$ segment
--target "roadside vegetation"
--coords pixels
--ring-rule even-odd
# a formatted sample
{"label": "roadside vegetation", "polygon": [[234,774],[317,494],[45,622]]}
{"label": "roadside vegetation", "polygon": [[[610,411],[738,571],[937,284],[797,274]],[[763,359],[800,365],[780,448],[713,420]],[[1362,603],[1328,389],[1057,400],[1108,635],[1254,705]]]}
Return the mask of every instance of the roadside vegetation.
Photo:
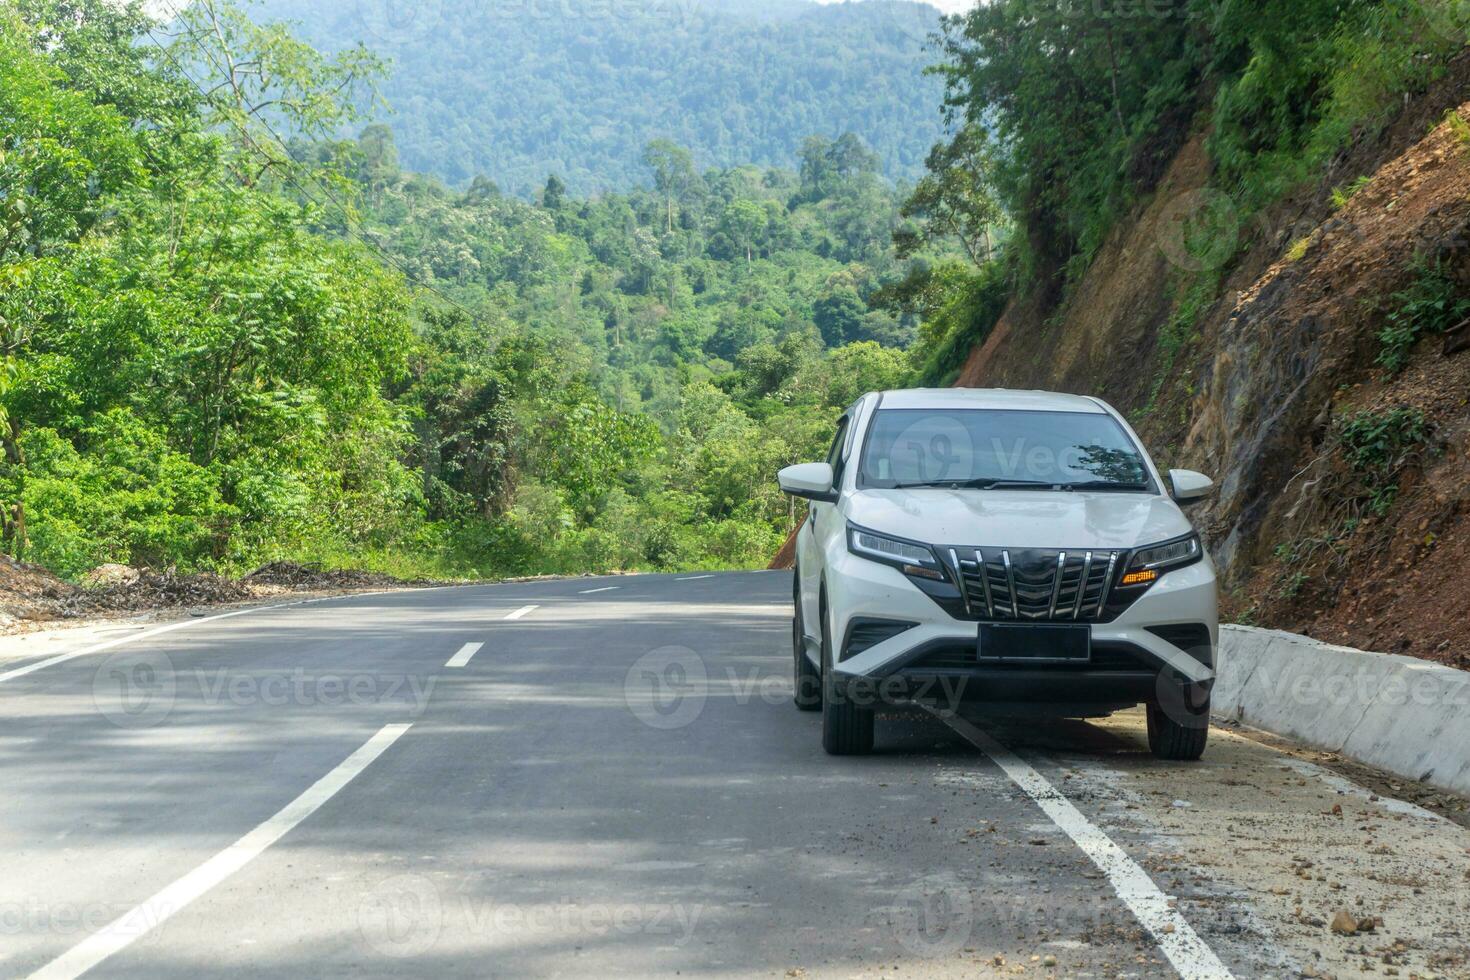
{"label": "roadside vegetation", "polygon": [[784,538],[792,514],[771,479],[778,466],[821,455],[834,415],[860,392],[906,381],[917,313],[870,308],[868,299],[909,264],[951,261],[950,251],[912,246],[901,261],[892,246],[901,201],[860,139],[813,137],[802,146],[800,172],[742,167],[702,171],[682,147],[657,141],[645,149],[648,189],[577,199],[554,174],[532,202],[509,197],[484,177],[458,189],[399,168],[391,132],[377,125],[346,141],[332,134],[358,125],[386,66],[360,47],[325,56],[226,3],[200,2],[167,30],[103,0],[24,0],[0,13],[0,401],[5,416],[0,484],[6,552],[76,578],[102,562],[238,572],[278,557],[392,571],[408,576],[747,566],[763,562]]}

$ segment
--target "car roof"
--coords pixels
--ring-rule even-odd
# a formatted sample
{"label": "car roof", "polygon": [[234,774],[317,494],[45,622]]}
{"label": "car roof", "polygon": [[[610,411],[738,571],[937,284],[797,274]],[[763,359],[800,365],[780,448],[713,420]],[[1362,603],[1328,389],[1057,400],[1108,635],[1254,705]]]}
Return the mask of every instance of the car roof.
{"label": "car roof", "polygon": [[1096,399],[1078,395],[1032,390],[961,388],[929,388],[886,391],[882,393],[881,409],[940,409],[953,408],[1063,412],[1075,412],[1106,415],[1106,411]]}

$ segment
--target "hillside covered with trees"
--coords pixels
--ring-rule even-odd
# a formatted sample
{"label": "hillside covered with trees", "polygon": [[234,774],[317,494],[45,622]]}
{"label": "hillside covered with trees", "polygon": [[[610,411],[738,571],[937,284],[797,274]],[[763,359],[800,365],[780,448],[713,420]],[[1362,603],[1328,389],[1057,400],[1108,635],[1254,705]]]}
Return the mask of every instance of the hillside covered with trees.
{"label": "hillside covered with trees", "polygon": [[585,198],[552,175],[527,202],[478,179],[462,190],[401,168],[392,131],[372,124],[347,141],[334,134],[366,123],[356,109],[383,75],[381,62],[362,48],[326,56],[225,2],[202,0],[166,29],[104,0],[24,0],[0,18],[0,331],[5,551],[76,578],[101,562],[236,571],[279,557],[426,575],[742,566],[763,562],[786,534],[792,514],[771,479],[778,466],[820,455],[837,411],[864,390],[900,383],[937,340],[918,331],[913,283],[962,261],[946,244],[926,245],[872,151],[852,134],[803,140],[797,169],[698,168],[687,149],[657,140],[640,151],[644,188]]}
{"label": "hillside covered with trees", "polygon": [[647,177],[640,158],[647,143],[666,139],[690,149],[699,167],[764,166],[794,167],[804,138],[854,133],[876,152],[885,176],[915,179],[940,128],[940,82],[923,73],[934,57],[924,44],[940,23],[935,8],[903,0],[821,5],[808,0],[765,0],[755,3],[709,0],[609,0],[570,4],[559,0],[487,3],[476,0],[424,0],[402,4],[357,0],[269,0],[251,11],[259,17],[296,22],[303,37],[327,52],[362,43],[392,62],[375,116],[393,127],[406,168],[439,176],[457,187],[485,174],[511,195],[529,196],[554,172],[576,193],[624,190]]}

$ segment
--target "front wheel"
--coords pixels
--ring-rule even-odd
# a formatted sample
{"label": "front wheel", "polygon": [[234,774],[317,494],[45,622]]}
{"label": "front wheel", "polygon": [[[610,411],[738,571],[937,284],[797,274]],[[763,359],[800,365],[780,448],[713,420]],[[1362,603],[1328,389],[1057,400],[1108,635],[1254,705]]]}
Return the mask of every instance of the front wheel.
{"label": "front wheel", "polygon": [[1206,747],[1209,732],[1210,700],[1206,695],[1201,705],[1185,704],[1185,697],[1166,705],[1151,703],[1147,706],[1147,731],[1150,750],[1157,758],[1175,761],[1194,761],[1200,759]]}
{"label": "front wheel", "polygon": [[873,748],[875,718],[873,708],[855,705],[848,694],[836,692],[832,675],[832,656],[827,627],[828,619],[824,602],[822,606],[822,745],[828,755],[863,755],[871,753]]}

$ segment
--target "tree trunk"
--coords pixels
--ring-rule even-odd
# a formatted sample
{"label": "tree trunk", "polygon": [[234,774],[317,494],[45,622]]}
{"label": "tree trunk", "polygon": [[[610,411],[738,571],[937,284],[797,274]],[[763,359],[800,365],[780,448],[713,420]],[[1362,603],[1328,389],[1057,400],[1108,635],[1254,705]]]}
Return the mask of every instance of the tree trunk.
{"label": "tree trunk", "polygon": [[[7,509],[0,508],[0,522],[4,525],[3,538],[7,550],[19,559],[23,557],[28,543],[23,499],[19,499]],[[8,420],[7,431],[0,437],[7,463],[18,470],[19,491],[23,493],[24,481],[25,454],[20,444],[20,424],[12,415]]]}
{"label": "tree trunk", "polygon": [[1107,44],[1110,61],[1110,69],[1113,105],[1118,131],[1120,138],[1126,135],[1126,127],[1121,109],[1118,78],[1119,72],[1112,27],[1110,22],[1106,29]]}

